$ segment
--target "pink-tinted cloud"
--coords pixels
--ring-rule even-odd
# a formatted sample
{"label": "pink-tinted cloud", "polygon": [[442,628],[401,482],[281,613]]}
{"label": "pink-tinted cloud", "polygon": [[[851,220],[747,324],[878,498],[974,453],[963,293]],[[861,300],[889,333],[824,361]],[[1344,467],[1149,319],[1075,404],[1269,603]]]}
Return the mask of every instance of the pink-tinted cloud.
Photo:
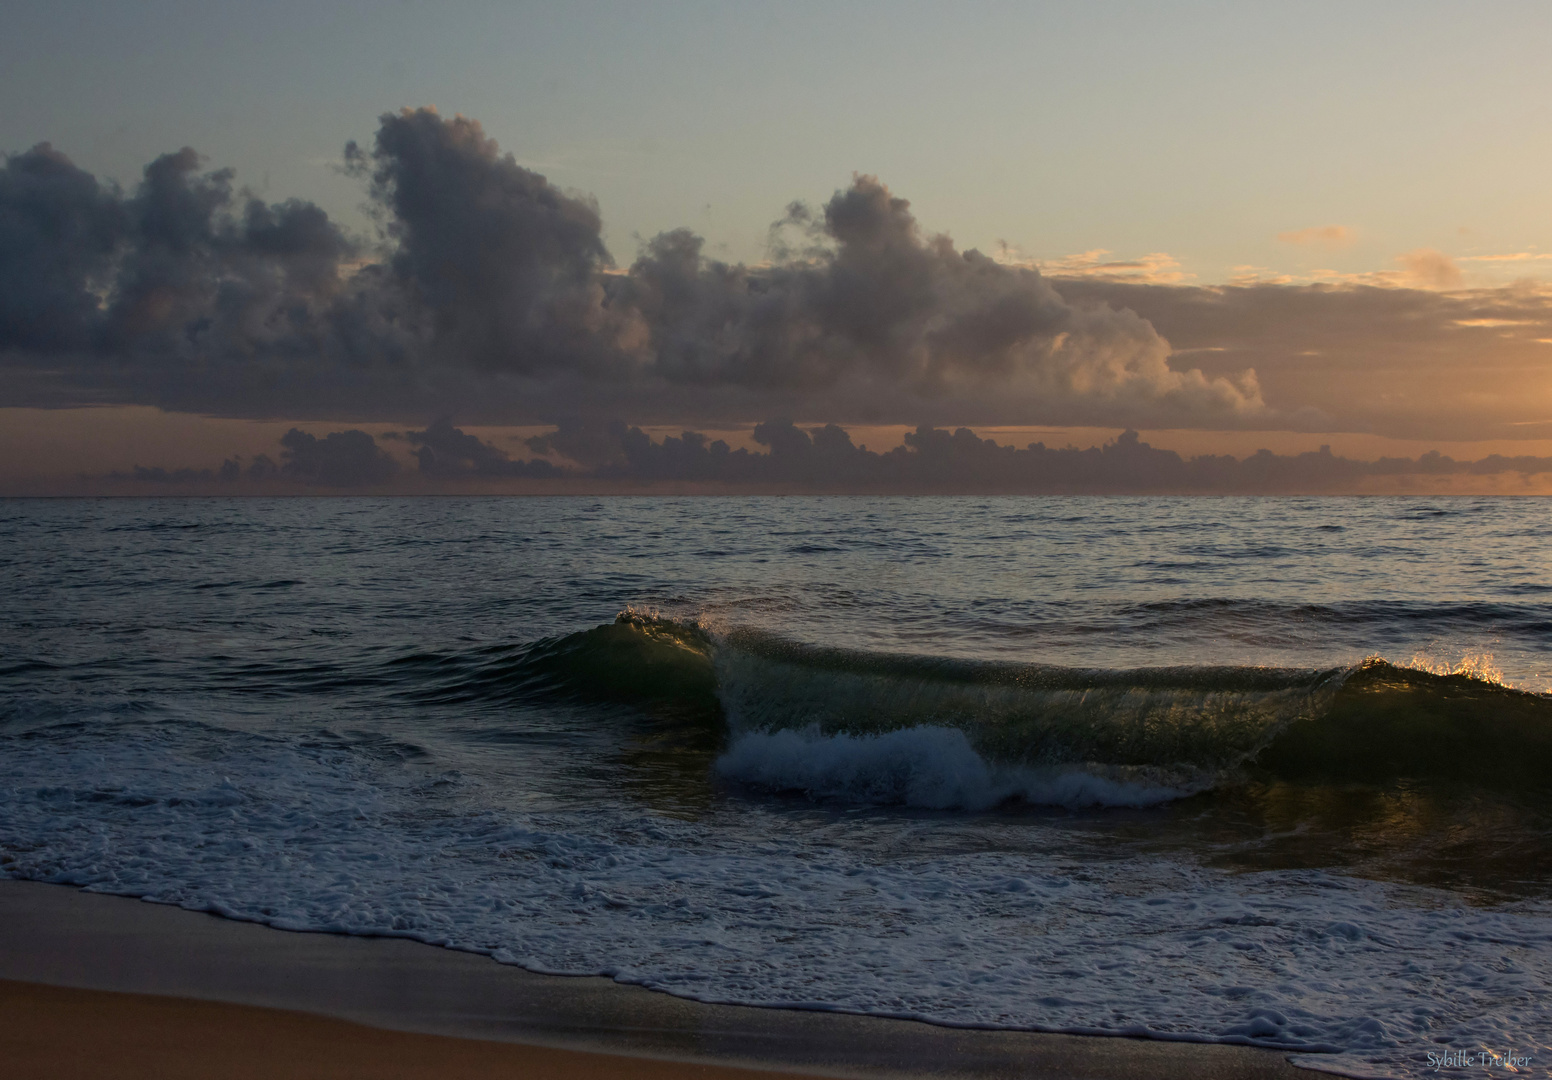
{"label": "pink-tinted cloud", "polygon": [[1071,277],[1092,277],[1152,284],[1176,284],[1190,280],[1196,276],[1185,271],[1176,257],[1164,252],[1148,253],[1132,259],[1116,259],[1108,249],[1096,249],[1055,259],[1035,260],[1024,257],[1004,242],[1000,246],[999,262],[1008,265],[1032,267],[1047,275]]}
{"label": "pink-tinted cloud", "polygon": [[1395,261],[1400,265],[1408,282],[1418,287],[1436,289],[1448,289],[1460,285],[1463,278],[1462,272],[1451,257],[1432,248],[1422,248],[1397,256]]}

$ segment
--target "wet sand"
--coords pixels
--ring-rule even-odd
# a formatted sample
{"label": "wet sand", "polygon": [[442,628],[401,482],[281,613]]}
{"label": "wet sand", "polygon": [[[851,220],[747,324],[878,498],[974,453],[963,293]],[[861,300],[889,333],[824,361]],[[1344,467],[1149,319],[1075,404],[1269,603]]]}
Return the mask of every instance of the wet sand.
{"label": "wet sand", "polygon": [[267,1080],[278,1077],[320,1080],[416,1080],[423,1077],[453,1080],[514,1076],[563,1080],[777,1080],[804,1075],[595,1053],[519,1044],[392,1031],[304,1013],[179,998],[66,988],[0,980],[0,1050],[12,1075],[61,1080],[96,1080],[107,1075],[123,1080]]}
{"label": "wet sand", "polygon": [[704,1077],[711,1080],[760,1075],[1148,1080],[1311,1079],[1278,1052],[1253,1047],[946,1028],[915,1022],[823,1012],[705,1004],[595,978],[540,976],[481,957],[403,940],[282,931],[171,907],[37,883],[0,881],[0,1037],[0,1056],[21,1075],[44,1077],[530,1077]]}

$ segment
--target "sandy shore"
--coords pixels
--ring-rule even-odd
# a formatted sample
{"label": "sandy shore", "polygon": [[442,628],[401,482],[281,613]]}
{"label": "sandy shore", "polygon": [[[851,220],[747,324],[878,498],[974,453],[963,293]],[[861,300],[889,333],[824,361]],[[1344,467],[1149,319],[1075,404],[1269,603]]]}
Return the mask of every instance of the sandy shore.
{"label": "sandy shore", "polygon": [[392,1031],[304,1013],[179,998],[58,987],[0,980],[0,1054],[12,1075],[59,1080],[99,1080],[106,1075],[122,1080],[271,1080],[278,1077],[317,1080],[474,1080],[508,1076],[554,1080],[798,1080],[803,1074],[762,1071],[719,1065],[659,1060],[519,1044]]}
{"label": "sandy shore", "polygon": [[1063,1078],[1073,1080],[1211,1080],[1312,1077],[1275,1052],[1247,1047],[942,1028],[933,1025],[841,1014],[703,1004],[599,979],[541,976],[472,955],[401,940],[290,933],[169,907],[35,883],[0,881],[0,1046],[0,1058],[21,1075],[44,1077],[590,1077],[678,1077],[803,1076]]}

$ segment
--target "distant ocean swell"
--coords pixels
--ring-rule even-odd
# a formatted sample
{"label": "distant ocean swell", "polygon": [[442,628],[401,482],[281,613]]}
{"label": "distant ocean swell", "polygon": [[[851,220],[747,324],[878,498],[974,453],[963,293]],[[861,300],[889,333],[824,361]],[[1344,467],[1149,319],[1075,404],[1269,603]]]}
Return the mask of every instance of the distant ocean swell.
{"label": "distant ocean swell", "polygon": [[626,610],[615,622],[567,636],[464,654],[410,656],[391,661],[377,676],[417,699],[443,703],[561,698],[609,699],[669,714],[679,722],[721,730],[725,745],[715,770],[727,780],[827,799],[936,808],[983,809],[1010,800],[1057,805],[1149,805],[1194,794],[1236,778],[1380,783],[1401,778],[1435,779],[1513,787],[1540,784],[1552,766],[1552,697],[1505,687],[1478,673],[1438,674],[1372,657],[1352,666],[1319,670],[1211,666],[1107,670],[867,652],[805,645],[761,630],[715,628]]}

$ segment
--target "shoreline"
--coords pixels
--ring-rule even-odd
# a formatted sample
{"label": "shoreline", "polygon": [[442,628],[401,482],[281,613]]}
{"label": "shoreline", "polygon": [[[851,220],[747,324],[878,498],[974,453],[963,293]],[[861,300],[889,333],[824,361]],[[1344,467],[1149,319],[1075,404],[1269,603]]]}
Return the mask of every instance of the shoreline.
{"label": "shoreline", "polygon": [[[336,1051],[307,1072],[320,1077],[369,1075],[349,1070],[381,1046],[395,1045],[390,1076],[432,1075],[415,1061],[504,1062],[529,1074],[560,1077],[669,1076],[660,1063],[673,1063],[679,1074],[729,1080],[753,1070],[765,1075],[897,1078],[1061,1077],[1065,1080],[1269,1080],[1311,1077],[1288,1062],[1286,1051],[1223,1044],[939,1027],[928,1023],[842,1013],[703,1003],[597,977],[541,975],[477,955],[401,939],[286,931],[181,908],[36,882],[0,880],[0,981],[4,1012],[37,1018],[0,1030],[0,1055],[8,1055],[43,1031],[79,1031],[85,1048],[96,1035],[127,1052],[160,1054],[143,1075],[190,1076],[188,1055],[267,1035]],[[141,1031],[149,1016],[167,1033],[160,1041],[122,1042],[123,1030]],[[92,1072],[41,1071],[29,1075],[90,1076]],[[242,1075],[292,1075],[286,1070]]]}
{"label": "shoreline", "polygon": [[1,1051],[6,1064],[22,1075],[60,1080],[97,1080],[108,1068],[117,1080],[268,1080],[275,1077],[306,1077],[310,1080],[473,1080],[506,1075],[545,1077],[554,1080],[805,1080],[810,1074],[768,1071],[395,1031],[303,1012],[176,997],[82,989],[0,980]]}

